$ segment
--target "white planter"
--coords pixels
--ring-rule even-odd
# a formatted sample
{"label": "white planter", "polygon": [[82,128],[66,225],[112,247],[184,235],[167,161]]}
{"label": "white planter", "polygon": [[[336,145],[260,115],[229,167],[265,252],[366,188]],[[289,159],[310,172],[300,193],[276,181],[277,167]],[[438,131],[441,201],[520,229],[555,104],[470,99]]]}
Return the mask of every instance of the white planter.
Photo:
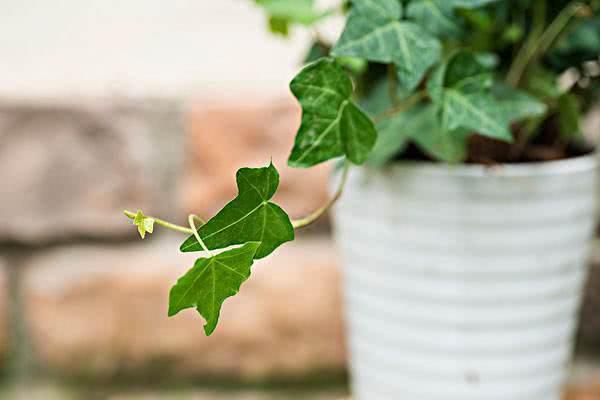
{"label": "white planter", "polygon": [[381,171],[355,168],[335,214],[336,237],[342,250],[354,400],[558,400],[572,352],[573,339],[586,271],[586,259],[595,224],[596,154],[563,161],[502,166],[491,168],[473,165],[449,166],[430,163],[402,163]]}

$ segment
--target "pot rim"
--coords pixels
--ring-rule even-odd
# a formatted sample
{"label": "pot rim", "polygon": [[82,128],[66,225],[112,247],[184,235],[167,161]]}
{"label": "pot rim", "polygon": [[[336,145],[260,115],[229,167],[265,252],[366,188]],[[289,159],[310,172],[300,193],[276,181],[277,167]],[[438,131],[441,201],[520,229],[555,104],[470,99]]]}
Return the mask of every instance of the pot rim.
{"label": "pot rim", "polygon": [[[579,156],[565,159],[549,161],[517,163],[502,163],[490,166],[479,164],[449,164],[440,162],[424,161],[398,161],[379,169],[381,172],[396,172],[405,171],[409,169],[428,174],[442,176],[454,176],[477,177],[485,178],[492,176],[520,177],[529,176],[540,176],[574,174],[593,171],[600,166],[600,151],[594,150],[589,153]],[[367,166],[365,167],[372,172],[377,168]]]}

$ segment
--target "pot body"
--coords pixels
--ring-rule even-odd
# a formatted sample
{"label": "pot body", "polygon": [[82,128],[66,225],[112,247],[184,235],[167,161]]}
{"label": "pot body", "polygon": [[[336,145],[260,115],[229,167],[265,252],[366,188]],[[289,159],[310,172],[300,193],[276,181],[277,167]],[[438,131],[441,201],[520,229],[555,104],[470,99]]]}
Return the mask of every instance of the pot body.
{"label": "pot body", "polygon": [[489,167],[471,165],[451,166],[429,163],[402,163],[380,171],[361,169],[350,175],[346,192],[335,211],[336,238],[342,254],[354,400],[558,400],[571,356],[579,306],[587,269],[587,258],[595,225],[595,207],[597,159],[596,154],[562,161]]}

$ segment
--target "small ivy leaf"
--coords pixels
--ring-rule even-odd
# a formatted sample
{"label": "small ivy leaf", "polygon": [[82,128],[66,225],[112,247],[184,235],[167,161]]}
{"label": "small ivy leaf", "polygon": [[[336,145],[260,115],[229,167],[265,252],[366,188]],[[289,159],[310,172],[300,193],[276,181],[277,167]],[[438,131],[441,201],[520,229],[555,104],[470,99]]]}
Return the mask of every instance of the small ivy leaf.
{"label": "small ivy leaf", "polygon": [[145,238],[146,232],[153,233],[153,231],[155,220],[152,218],[144,215],[141,210],[138,210],[133,220],[133,224],[137,226],[140,235],[143,240]]}
{"label": "small ivy leaf", "polygon": [[342,68],[335,60],[326,58],[318,61],[304,68],[293,80],[290,85],[291,91],[298,100],[302,107],[302,120],[288,164],[293,167],[309,167],[334,158],[345,156],[355,164],[361,164],[365,162],[376,141],[377,133],[373,124],[369,117],[355,105],[351,99],[353,88],[351,80]]}
{"label": "small ivy leaf", "polygon": [[462,128],[472,131],[478,132],[483,135],[504,141],[511,142],[513,138],[509,128],[509,124],[497,101],[492,94],[490,89],[493,83],[493,77],[488,65],[483,64],[475,54],[467,51],[461,51],[454,54],[447,63],[437,69],[428,83],[428,89],[433,101],[441,108],[442,129],[449,132]]}
{"label": "small ivy leaf", "polygon": [[354,0],[352,10],[350,14],[344,31],[332,51],[333,56],[350,56],[363,58],[371,61],[385,63],[395,63],[397,71],[399,84],[404,88],[410,90],[414,89],[422,79],[425,73],[441,57],[441,46],[439,40],[413,22],[398,20],[402,15],[402,6],[398,0]]}
{"label": "small ivy leaf", "polygon": [[195,307],[206,321],[204,328],[207,337],[213,333],[217,325],[222,305],[227,298],[236,295],[239,291],[241,286],[249,277],[255,255],[261,244],[257,242],[250,242],[241,247],[233,249],[208,258],[201,258],[196,261],[194,266],[185,275],[180,278],[170,291],[168,316],[173,316],[185,309]]}
{"label": "small ivy leaf", "polygon": [[[256,254],[256,258],[263,258],[271,253],[282,244],[294,240],[294,229],[287,214],[277,205],[270,201],[279,186],[279,175],[272,163],[268,167],[260,168],[243,168],[238,171],[236,177],[239,192],[237,197],[229,203],[216,215],[198,229],[198,233],[209,250],[221,249],[250,242],[261,242]],[[180,247],[181,252],[194,252],[204,250],[193,234]]]}

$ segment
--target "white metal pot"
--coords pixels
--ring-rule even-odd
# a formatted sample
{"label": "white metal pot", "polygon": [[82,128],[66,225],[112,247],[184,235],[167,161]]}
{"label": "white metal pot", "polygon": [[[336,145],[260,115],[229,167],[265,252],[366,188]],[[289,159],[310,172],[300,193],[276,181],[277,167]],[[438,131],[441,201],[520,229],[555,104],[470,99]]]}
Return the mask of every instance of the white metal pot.
{"label": "white metal pot", "polygon": [[579,306],[586,273],[586,260],[595,224],[595,190],[598,161],[595,154],[567,160],[541,163],[505,165],[491,168],[477,165],[448,166],[431,163],[401,163],[380,171],[361,169],[351,174],[346,192],[335,212],[336,238],[342,250],[354,400],[558,400],[571,356]]}

